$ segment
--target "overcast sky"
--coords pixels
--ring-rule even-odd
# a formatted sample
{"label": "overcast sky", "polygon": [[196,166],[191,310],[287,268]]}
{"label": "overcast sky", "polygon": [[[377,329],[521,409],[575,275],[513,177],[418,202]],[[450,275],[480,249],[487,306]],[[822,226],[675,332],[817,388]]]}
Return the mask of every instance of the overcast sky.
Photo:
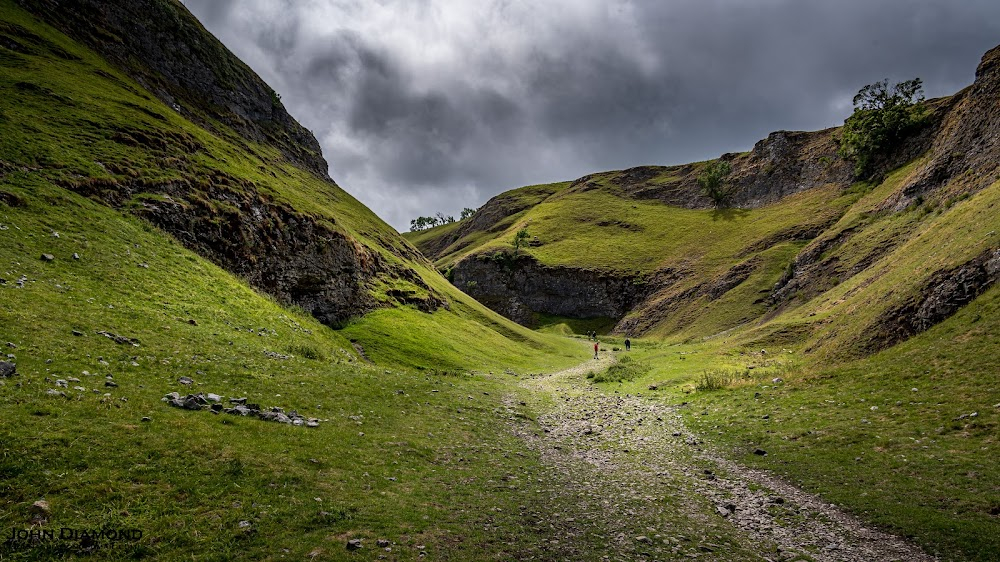
{"label": "overcast sky", "polygon": [[813,130],[840,124],[851,111],[851,99],[861,86],[885,78],[896,81],[921,76],[928,97],[951,94],[972,82],[981,54],[1000,43],[1000,3],[996,0],[653,0],[183,0],[203,24],[278,91],[291,114],[315,133],[329,162],[331,177],[397,229],[408,230],[410,219],[440,211],[457,216],[463,207],[478,207],[495,194],[523,185],[573,179],[588,173],[647,164],[674,164],[713,158],[725,152],[746,150],[773,130]]}

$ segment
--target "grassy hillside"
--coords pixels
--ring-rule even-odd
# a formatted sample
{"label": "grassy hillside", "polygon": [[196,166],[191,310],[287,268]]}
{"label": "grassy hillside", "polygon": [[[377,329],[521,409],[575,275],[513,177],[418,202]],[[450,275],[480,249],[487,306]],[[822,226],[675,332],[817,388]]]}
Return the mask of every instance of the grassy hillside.
{"label": "grassy hillside", "polygon": [[[516,372],[574,364],[582,354],[577,345],[514,325],[453,289],[383,222],[336,185],[288,163],[275,149],[245,140],[218,122],[211,131],[192,124],[91,52],[6,1],[0,4],[0,313],[0,345],[17,372],[0,380],[0,526],[28,530],[42,518],[46,529],[139,529],[145,538],[138,542],[60,540],[0,542],[0,559],[41,560],[97,554],[103,558],[267,559],[341,556],[348,538],[364,538],[364,558],[376,557],[375,539],[388,539],[397,559],[416,559],[425,551],[445,560],[457,550],[485,560],[496,552],[490,541],[531,542],[532,532],[504,514],[495,517],[509,532],[477,534],[487,503],[513,514],[517,505],[533,501],[519,493],[489,493],[473,483],[538,469],[529,456],[507,462],[478,452],[523,447],[503,431],[502,390]],[[406,279],[419,279],[448,302],[430,314],[411,306],[384,307],[336,332],[296,307],[279,304],[137,216],[151,204],[170,202],[219,208],[217,229],[226,230],[227,200],[203,199],[212,190],[235,193],[250,189],[356,241],[394,266],[373,287],[377,298],[402,290],[420,290]],[[171,408],[160,397],[173,392],[220,394],[227,409],[235,396],[321,420],[316,429],[238,416]],[[49,503],[45,514],[31,507],[39,499]],[[396,275],[406,269],[418,277]]]}
{"label": "grassy hillside", "polygon": [[[518,230],[526,227],[536,242],[521,251],[545,266],[584,269],[645,280],[649,286],[663,286],[632,314],[645,327],[639,331],[654,335],[683,333],[709,335],[761,317],[767,310],[766,297],[796,255],[811,238],[836,221],[863,195],[859,190],[845,191],[834,184],[809,190],[758,209],[686,209],[651,200],[639,200],[621,196],[612,185],[600,189],[572,190],[564,184],[555,184],[561,188],[488,231],[472,231],[449,246],[460,250],[443,254],[434,262],[443,272],[465,260],[512,250],[511,241]],[[722,296],[707,293],[697,298],[688,298],[691,293],[707,289],[706,283],[718,279],[721,285],[733,267],[744,267],[748,275]],[[457,225],[448,225],[408,236],[410,240],[425,250],[437,236],[444,236]],[[600,174],[591,177],[590,186],[602,182]],[[521,189],[503,196],[519,199]],[[523,188],[534,195],[538,188]],[[673,302],[682,294],[684,302]],[[668,306],[669,313],[657,309]]]}
{"label": "grassy hillside", "polygon": [[[214,133],[198,127],[158,101],[97,56],[8,2],[3,3],[3,31],[16,42],[18,50],[2,49],[0,62],[6,70],[0,80],[3,95],[0,104],[0,178],[13,198],[35,204],[66,190],[115,204],[121,210],[145,216],[149,206],[166,201],[184,206],[199,204],[215,209],[217,224],[198,225],[225,231],[231,210],[229,200],[208,199],[208,192],[236,193],[247,189],[293,209],[304,220],[315,221],[378,254],[389,266],[372,288],[376,298],[391,303],[385,294],[393,290],[423,291],[409,280],[424,278],[456,304],[451,312],[443,311],[445,317],[481,319],[498,329],[541,350],[552,344],[504,322],[442,281],[395,231],[337,185],[288,163],[272,148],[244,140],[220,124]],[[405,309],[386,321],[389,326],[401,325],[413,309]],[[392,270],[413,270],[416,277],[394,276]],[[491,336],[481,332],[477,340],[491,341]],[[373,320],[358,320],[357,325],[372,324]],[[433,342],[436,330],[426,336]],[[171,185],[183,188],[172,192]]]}

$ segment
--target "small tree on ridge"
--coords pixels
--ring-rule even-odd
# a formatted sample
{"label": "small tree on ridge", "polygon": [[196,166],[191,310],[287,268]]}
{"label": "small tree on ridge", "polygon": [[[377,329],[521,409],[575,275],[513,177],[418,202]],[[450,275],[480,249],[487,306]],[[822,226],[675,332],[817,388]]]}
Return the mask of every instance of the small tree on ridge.
{"label": "small tree on ridge", "polygon": [[895,84],[890,90],[887,79],[864,86],[853,98],[854,112],[845,120],[839,150],[840,156],[854,161],[854,172],[857,177],[866,179],[873,174],[872,166],[875,158],[888,152],[895,147],[914,129],[926,120],[926,112],[921,104],[924,99],[922,91],[922,82],[919,77]]}
{"label": "small tree on ridge", "polygon": [[732,189],[726,180],[731,171],[730,163],[720,160],[715,160],[706,164],[699,175],[697,180],[704,194],[708,197],[719,207],[724,206],[731,194]]}

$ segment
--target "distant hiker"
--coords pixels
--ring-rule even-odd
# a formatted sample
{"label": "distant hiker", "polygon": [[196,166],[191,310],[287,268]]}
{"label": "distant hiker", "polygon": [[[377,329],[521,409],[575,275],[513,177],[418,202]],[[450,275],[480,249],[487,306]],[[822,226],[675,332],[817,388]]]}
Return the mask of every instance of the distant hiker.
{"label": "distant hiker", "polygon": [[626,351],[629,351],[630,349],[630,339],[628,338],[626,338],[624,342]]}
{"label": "distant hiker", "polygon": [[600,343],[596,342],[594,344],[594,358],[597,359],[598,359],[598,354],[599,344]]}

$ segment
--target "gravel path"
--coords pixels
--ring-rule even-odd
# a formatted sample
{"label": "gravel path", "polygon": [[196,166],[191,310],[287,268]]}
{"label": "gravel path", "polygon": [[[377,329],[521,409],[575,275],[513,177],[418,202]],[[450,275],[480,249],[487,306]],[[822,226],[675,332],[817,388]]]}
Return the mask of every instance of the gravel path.
{"label": "gravel path", "polygon": [[541,433],[523,424],[514,430],[539,452],[547,469],[559,475],[560,487],[548,491],[555,506],[572,506],[573,518],[560,513],[563,525],[552,525],[553,541],[573,541],[589,534],[606,541],[609,549],[602,559],[808,560],[825,561],[935,561],[914,545],[875,529],[827,503],[762,471],[749,469],[728,460],[688,430],[677,408],[636,396],[611,394],[595,389],[586,379],[586,372],[604,370],[614,359],[609,355],[571,369],[527,380],[523,384],[544,403],[538,421]]}

